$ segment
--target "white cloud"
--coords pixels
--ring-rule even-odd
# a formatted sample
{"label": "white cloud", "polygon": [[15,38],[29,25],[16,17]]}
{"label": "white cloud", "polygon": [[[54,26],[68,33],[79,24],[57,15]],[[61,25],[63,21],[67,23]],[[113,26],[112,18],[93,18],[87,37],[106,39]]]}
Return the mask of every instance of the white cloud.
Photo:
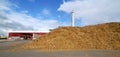
{"label": "white cloud", "polygon": [[2,11],[6,10],[7,12],[7,10],[12,11],[11,7],[12,8],[18,8],[20,7],[13,3],[8,2],[11,0],[0,0],[0,10],[4,10]]}
{"label": "white cloud", "polygon": [[43,9],[42,12],[43,14],[48,15],[50,14],[50,11],[47,9]]}
{"label": "white cloud", "polygon": [[10,7],[9,2],[2,0],[0,0],[0,10],[10,10],[9,5]]}
{"label": "white cloud", "polygon": [[72,1],[64,2],[63,5],[62,3],[58,9],[58,11],[63,11],[67,13],[71,13],[71,12],[74,8],[75,14],[75,18],[78,19],[83,19],[81,20],[84,24],[83,25],[98,24],[98,23],[113,22],[120,22],[120,2],[119,4],[120,0],[74,0],[76,1]]}
{"label": "white cloud", "polygon": [[[28,15],[24,13],[10,12],[12,13],[7,15],[7,17],[10,19],[8,20],[12,20],[23,25],[27,27],[27,26],[32,27],[35,29],[45,31],[51,29],[49,28],[53,28],[57,26],[58,26],[59,22],[57,20],[51,19],[47,19],[45,20],[36,18]],[[56,24],[57,24],[57,25],[56,26]]]}

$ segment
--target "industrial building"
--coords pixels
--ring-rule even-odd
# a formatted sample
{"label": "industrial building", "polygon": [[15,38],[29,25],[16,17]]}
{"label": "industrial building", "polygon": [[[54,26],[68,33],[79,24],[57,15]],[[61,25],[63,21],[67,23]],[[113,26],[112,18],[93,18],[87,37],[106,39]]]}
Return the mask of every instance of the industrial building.
{"label": "industrial building", "polygon": [[32,40],[38,38],[43,35],[47,34],[49,32],[47,31],[9,31],[8,34],[8,39],[17,39],[28,40]]}

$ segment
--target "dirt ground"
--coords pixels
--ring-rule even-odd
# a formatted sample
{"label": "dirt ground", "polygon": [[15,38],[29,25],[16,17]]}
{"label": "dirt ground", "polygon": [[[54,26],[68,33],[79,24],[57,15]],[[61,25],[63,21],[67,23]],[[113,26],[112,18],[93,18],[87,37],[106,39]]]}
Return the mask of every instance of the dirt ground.
{"label": "dirt ground", "polygon": [[120,50],[82,50],[70,51],[66,50],[62,51],[48,51],[34,50],[26,50],[12,51],[4,51],[10,49],[11,49],[15,47],[19,47],[19,46],[24,44],[30,41],[9,41],[11,42],[8,41],[6,42],[0,42],[0,57],[120,57]]}

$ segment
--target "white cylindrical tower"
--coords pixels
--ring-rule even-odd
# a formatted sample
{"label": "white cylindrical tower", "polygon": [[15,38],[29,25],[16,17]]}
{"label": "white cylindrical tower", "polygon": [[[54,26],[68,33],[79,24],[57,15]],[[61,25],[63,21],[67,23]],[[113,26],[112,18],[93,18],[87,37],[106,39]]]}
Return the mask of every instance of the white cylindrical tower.
{"label": "white cylindrical tower", "polygon": [[73,28],[74,26],[74,10],[72,10],[72,23],[71,24]]}

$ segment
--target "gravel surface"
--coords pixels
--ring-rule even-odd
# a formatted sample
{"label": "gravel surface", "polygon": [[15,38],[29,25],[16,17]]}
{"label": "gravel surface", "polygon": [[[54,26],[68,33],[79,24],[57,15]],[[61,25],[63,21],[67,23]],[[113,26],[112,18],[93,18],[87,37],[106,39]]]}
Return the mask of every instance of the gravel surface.
{"label": "gravel surface", "polygon": [[29,42],[29,40],[16,40],[12,41],[14,40],[10,41],[12,40],[8,40],[6,41],[0,41],[0,50],[4,50],[11,49],[16,47],[20,47],[19,46]]}
{"label": "gravel surface", "polygon": [[86,50],[72,51],[48,51],[34,50],[26,50],[12,51],[3,51],[6,50],[11,49],[17,47],[15,46],[20,47],[20,45],[22,45],[29,42],[27,39],[27,41],[23,40],[25,41],[14,41],[0,42],[0,57],[120,57],[120,50]]}
{"label": "gravel surface", "polygon": [[0,57],[120,57],[120,50],[88,50],[74,51],[50,51],[52,52],[48,51],[44,51],[30,50],[23,50],[25,51],[21,50],[23,51],[19,51],[9,52],[11,51],[7,52],[0,52]]}

